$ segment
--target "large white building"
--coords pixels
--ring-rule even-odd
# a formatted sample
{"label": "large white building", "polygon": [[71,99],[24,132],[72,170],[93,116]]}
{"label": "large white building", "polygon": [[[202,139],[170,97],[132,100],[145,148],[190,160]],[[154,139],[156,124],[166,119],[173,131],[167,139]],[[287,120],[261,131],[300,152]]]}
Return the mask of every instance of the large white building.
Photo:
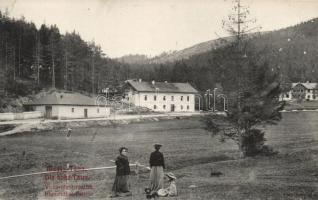
{"label": "large white building", "polygon": [[60,92],[54,91],[43,96],[30,102],[24,104],[27,110],[41,111],[44,117],[50,119],[64,119],[87,118],[97,118],[108,117],[110,114],[110,108],[103,105],[96,105],[96,98],[87,96],[79,93],[64,92]]}
{"label": "large white building", "polygon": [[145,107],[150,109],[154,111],[163,112],[195,112],[195,95],[199,92],[188,83],[179,83],[157,82],[153,81],[151,82],[147,82],[140,80],[127,80],[125,87],[125,101],[136,106]]}
{"label": "large white building", "polygon": [[303,99],[309,101],[314,101],[318,100],[318,87],[317,83],[313,83],[308,82],[304,83],[292,83],[292,85],[291,90],[281,95],[281,99],[286,101],[290,101],[299,99]]}

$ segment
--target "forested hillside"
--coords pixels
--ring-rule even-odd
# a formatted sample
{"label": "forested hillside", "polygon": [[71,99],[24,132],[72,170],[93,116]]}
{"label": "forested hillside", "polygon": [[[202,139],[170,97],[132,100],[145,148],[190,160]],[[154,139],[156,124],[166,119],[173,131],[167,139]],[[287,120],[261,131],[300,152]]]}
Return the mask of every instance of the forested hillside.
{"label": "forested hillside", "polygon": [[7,13],[0,13],[0,60],[1,82],[2,93],[6,95],[26,95],[33,91],[37,91],[43,88],[51,87],[75,91],[85,91],[91,93],[96,93],[100,89],[106,86],[113,86],[117,85],[123,80],[127,78],[128,66],[120,63],[109,58],[103,53],[99,45],[92,42],[84,41],[79,34],[74,31],[70,33],[61,34],[57,26],[42,24],[38,30],[33,22],[28,22],[23,18],[18,19],[10,18]]}
{"label": "forested hillside", "polygon": [[162,52],[161,54],[150,58],[145,55],[129,55],[123,56],[117,59],[119,61],[124,63],[133,64],[148,64],[174,62],[184,59],[187,59],[194,55],[200,54],[223,46],[227,44],[229,42],[233,40],[231,37],[227,37],[229,38],[221,38],[200,43],[190,47],[177,51]]}

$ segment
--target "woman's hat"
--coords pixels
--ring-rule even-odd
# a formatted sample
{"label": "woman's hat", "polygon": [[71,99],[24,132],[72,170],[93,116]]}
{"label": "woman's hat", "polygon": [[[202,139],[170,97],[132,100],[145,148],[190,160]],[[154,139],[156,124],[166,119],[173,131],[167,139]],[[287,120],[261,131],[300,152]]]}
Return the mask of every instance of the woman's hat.
{"label": "woman's hat", "polygon": [[154,147],[161,147],[162,145],[163,144],[156,143],[155,142]]}
{"label": "woman's hat", "polygon": [[166,174],[166,176],[172,179],[177,179],[175,175],[171,172],[170,172]]}

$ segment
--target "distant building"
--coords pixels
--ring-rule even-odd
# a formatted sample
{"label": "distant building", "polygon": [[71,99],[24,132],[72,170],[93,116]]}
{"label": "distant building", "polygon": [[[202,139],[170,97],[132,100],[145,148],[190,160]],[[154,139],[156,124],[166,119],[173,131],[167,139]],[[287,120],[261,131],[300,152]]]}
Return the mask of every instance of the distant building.
{"label": "distant building", "polygon": [[35,100],[31,102],[25,103],[24,106],[27,110],[33,110],[42,112],[45,118],[52,119],[65,119],[86,118],[95,118],[108,117],[110,114],[110,108],[103,105],[96,105],[96,98],[91,97],[83,95],[78,93],[58,92],[52,92]]}
{"label": "distant building", "polygon": [[314,101],[318,100],[318,87],[317,83],[313,83],[307,82],[305,83],[292,83],[292,85],[291,90],[281,95],[281,99],[286,101],[290,101],[294,100],[301,99],[309,101],[314,100]]}
{"label": "distant building", "polygon": [[125,101],[136,106],[145,107],[150,109],[154,111],[163,112],[195,112],[195,95],[199,92],[188,83],[179,83],[157,82],[153,81],[151,82],[147,82],[140,80],[127,80],[125,87]]}

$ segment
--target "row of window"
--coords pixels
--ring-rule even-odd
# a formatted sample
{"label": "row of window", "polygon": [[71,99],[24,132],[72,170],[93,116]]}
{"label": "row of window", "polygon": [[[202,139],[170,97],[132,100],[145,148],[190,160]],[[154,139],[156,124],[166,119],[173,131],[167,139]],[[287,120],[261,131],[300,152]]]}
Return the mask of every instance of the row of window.
{"label": "row of window", "polygon": [[[76,108],[71,108],[71,112],[74,113],[75,109]],[[97,108],[97,113],[99,113],[99,108]]]}
{"label": "row of window", "polygon": [[[156,106],[158,105],[155,105],[153,107],[155,111],[158,107]],[[190,109],[189,105],[187,105],[186,108],[188,111]],[[181,104],[180,109],[183,110],[184,108],[183,104],[182,106]],[[163,109],[166,110],[166,105],[163,105]]]}
{"label": "row of window", "polygon": [[[310,99],[312,97],[309,95],[308,94],[307,99]],[[316,99],[316,96],[314,95],[313,94],[312,99]]]}
{"label": "row of window", "polygon": [[[148,100],[148,96],[146,95],[144,95],[144,100],[147,101]],[[157,100],[157,96],[155,94],[153,97],[154,102],[155,101]],[[182,96],[180,96],[180,101],[183,101],[184,97]],[[166,101],[166,96],[163,96],[163,101]],[[174,101],[174,96],[171,96],[171,101]],[[190,99],[189,95],[188,97],[187,95],[187,101],[191,100]]]}
{"label": "row of window", "polygon": [[[285,97],[288,98],[289,98],[289,94],[285,94]],[[307,99],[310,99],[312,97],[309,95],[308,94]],[[313,94],[312,99],[316,99],[316,96],[314,95]]]}
{"label": "row of window", "polygon": [[[302,89],[296,89],[298,90],[294,89],[293,92],[304,92],[306,90]],[[309,93],[313,92],[313,90],[307,89],[308,94]]]}

